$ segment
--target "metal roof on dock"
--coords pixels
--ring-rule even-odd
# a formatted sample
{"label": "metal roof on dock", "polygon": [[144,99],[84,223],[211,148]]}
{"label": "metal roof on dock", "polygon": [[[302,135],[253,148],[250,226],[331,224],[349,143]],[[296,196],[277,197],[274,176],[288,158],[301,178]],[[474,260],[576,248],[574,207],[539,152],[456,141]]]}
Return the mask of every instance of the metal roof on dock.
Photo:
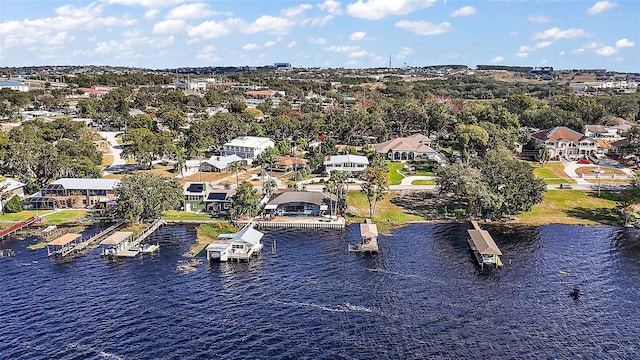
{"label": "metal roof on dock", "polygon": [[502,255],[500,250],[490,235],[486,230],[473,230],[469,229],[468,232],[471,238],[471,240],[474,244],[479,253],[485,255]]}
{"label": "metal roof on dock", "polygon": [[133,233],[134,232],[127,232],[117,231],[100,242],[100,245],[117,245],[129,238]]}
{"label": "metal roof on dock", "polygon": [[360,224],[360,233],[361,237],[373,238],[378,236],[377,225],[372,223],[364,223]]}
{"label": "metal roof on dock", "polygon": [[67,233],[53,240],[46,245],[59,246],[63,246],[74,241],[82,236],[81,234],[71,233]]}

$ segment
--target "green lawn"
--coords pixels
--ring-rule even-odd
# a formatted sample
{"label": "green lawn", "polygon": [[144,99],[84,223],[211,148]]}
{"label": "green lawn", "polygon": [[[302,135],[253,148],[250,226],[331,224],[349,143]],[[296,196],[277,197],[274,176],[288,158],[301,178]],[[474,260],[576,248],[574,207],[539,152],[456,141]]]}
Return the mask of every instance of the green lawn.
{"label": "green lawn", "polygon": [[[387,231],[392,225],[401,225],[413,221],[425,220],[421,216],[404,213],[402,208],[390,202],[390,198],[394,197],[393,193],[389,193],[385,198],[378,202],[375,215],[374,222],[378,224],[382,231]],[[349,191],[347,194],[347,205],[352,210],[348,220],[360,222],[363,219],[369,217],[369,206],[366,196],[359,191]]]}
{"label": "green lawn", "polygon": [[57,212],[50,215],[44,216],[44,220],[48,223],[61,223],[65,222],[76,221],[86,217],[88,211],[82,210],[64,210]]}
{"label": "green lawn", "polygon": [[577,183],[572,179],[564,173],[564,167],[561,163],[557,162],[551,163],[547,163],[543,169],[539,163],[528,162],[534,168],[533,172],[536,177],[542,179],[547,184]]}
{"label": "green lawn", "polygon": [[177,221],[182,220],[211,220],[210,215],[208,214],[194,213],[184,212],[173,210],[169,211],[166,211],[163,216],[163,219],[171,221],[172,219]]}
{"label": "green lawn", "polygon": [[4,215],[0,215],[0,221],[17,221],[24,220],[31,217],[39,215],[41,216],[43,215],[51,212],[50,210],[35,212],[37,211],[25,210],[18,213],[5,213]]}
{"label": "green lawn", "polygon": [[387,163],[389,171],[389,179],[390,185],[400,185],[402,180],[405,177],[400,174],[397,172],[403,169],[403,164],[399,162],[395,162],[387,161]]}
{"label": "green lawn", "polygon": [[412,185],[436,185],[436,182],[433,180],[414,180],[413,182],[412,180]]}
{"label": "green lawn", "polygon": [[551,190],[546,192],[542,203],[535,206],[529,212],[517,215],[518,222],[527,225],[538,225],[558,223],[567,224],[573,224],[594,225],[599,224],[620,225],[620,219],[615,210],[616,201],[603,196],[598,198],[595,193],[578,190]]}

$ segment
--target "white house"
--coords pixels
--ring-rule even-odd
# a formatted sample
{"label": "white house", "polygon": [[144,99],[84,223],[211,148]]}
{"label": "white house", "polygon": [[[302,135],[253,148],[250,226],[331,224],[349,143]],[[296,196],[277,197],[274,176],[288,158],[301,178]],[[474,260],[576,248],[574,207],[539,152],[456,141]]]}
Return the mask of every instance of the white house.
{"label": "white house", "polygon": [[207,260],[211,261],[215,260],[225,262],[229,260],[244,261],[248,261],[259,253],[263,246],[262,238],[264,234],[254,229],[252,224],[245,226],[242,230],[237,233],[231,234],[220,234],[217,239],[206,247],[207,256]]}
{"label": "white house", "polygon": [[247,159],[249,163],[257,158],[257,156],[270,147],[275,147],[275,142],[268,138],[262,137],[243,136],[235,139],[223,145],[223,148],[226,156],[236,155],[243,159]]}
{"label": "white house", "polygon": [[598,139],[602,139],[610,141],[616,141],[622,138],[618,131],[617,127],[612,127],[600,125],[585,125],[585,136],[592,138]]}
{"label": "white house", "polygon": [[187,160],[185,163],[185,168],[189,171],[216,172],[220,172],[228,170],[229,165],[235,162],[242,161],[244,159],[234,154],[233,155],[225,156],[221,157],[213,156],[208,159],[204,160]]}
{"label": "white house", "polygon": [[27,92],[29,91],[29,87],[23,83],[22,82],[14,81],[3,81],[1,82],[0,83],[0,89],[8,88],[9,89],[18,91],[23,92]]}
{"label": "white house", "polygon": [[330,157],[329,160],[323,163],[326,168],[326,172],[330,173],[333,171],[343,171],[353,176],[357,175],[364,170],[368,166],[369,162],[367,156],[354,155],[348,154],[350,155],[335,155]]}

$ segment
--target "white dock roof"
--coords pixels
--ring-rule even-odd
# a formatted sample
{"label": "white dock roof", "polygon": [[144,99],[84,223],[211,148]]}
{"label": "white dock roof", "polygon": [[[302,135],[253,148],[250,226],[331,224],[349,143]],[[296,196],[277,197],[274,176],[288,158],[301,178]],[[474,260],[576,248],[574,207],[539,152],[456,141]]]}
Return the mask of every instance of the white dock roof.
{"label": "white dock roof", "polygon": [[100,245],[117,245],[129,238],[133,233],[134,232],[125,232],[117,231],[100,242]]}
{"label": "white dock roof", "polygon": [[361,237],[373,238],[378,236],[377,225],[372,223],[364,223],[360,224],[360,231]]}

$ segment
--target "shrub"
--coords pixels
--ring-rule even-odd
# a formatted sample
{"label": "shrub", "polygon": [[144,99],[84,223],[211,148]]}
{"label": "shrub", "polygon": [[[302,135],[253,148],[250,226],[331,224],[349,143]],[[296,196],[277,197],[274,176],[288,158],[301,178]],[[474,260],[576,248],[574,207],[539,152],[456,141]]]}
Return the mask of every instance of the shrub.
{"label": "shrub", "polygon": [[17,213],[22,211],[22,205],[19,197],[17,196],[13,196],[6,204],[4,209],[6,213]]}

